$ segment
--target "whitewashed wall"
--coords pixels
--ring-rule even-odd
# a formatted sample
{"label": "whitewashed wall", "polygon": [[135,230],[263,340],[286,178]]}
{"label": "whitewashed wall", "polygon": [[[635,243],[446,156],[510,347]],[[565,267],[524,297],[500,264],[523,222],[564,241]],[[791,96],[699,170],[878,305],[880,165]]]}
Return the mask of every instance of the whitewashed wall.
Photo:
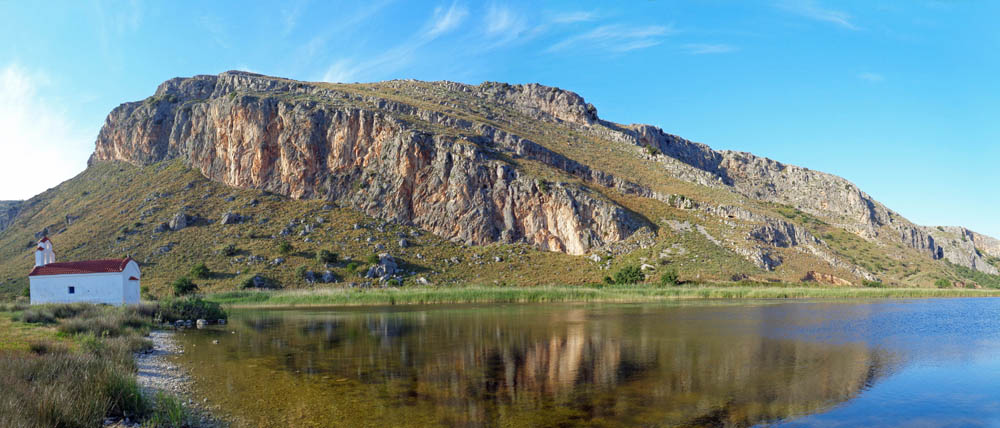
{"label": "whitewashed wall", "polygon": [[[31,304],[87,302],[116,305],[140,303],[140,281],[129,281],[129,277],[141,278],[137,262],[130,261],[123,272],[80,274],[50,275],[29,276]],[[75,287],[75,294],[69,294],[68,290],[70,286]]]}

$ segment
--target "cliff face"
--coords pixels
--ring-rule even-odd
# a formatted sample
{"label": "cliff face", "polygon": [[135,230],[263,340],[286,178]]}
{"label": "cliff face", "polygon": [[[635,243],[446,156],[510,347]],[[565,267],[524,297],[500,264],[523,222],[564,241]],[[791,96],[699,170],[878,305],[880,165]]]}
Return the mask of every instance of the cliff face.
{"label": "cliff face", "polygon": [[[624,239],[642,224],[626,210],[576,184],[550,184],[523,173],[488,147],[495,138],[504,139],[500,132],[473,141],[463,135],[431,134],[381,111],[358,108],[351,103],[351,94],[291,82],[239,73],[171,80],[160,86],[152,100],[124,104],[113,111],[99,134],[93,160],[124,160],[139,165],[180,157],[211,179],[237,187],[261,189],[298,198],[325,199],[346,204],[379,218],[421,227],[440,236],[471,244],[524,241],[546,250],[582,254],[597,246]],[[488,93],[541,114],[556,114],[568,121],[575,116],[552,106],[562,103],[558,97],[525,104],[535,89],[528,89],[528,96],[516,91]],[[434,113],[411,108],[403,113],[431,118]],[[403,109],[409,106],[386,105],[386,110]]]}
{"label": "cliff face", "polygon": [[[474,86],[451,82],[396,81],[351,85],[308,83],[238,72],[173,79],[161,84],[154,96],[140,102],[126,103],[112,111],[99,135],[92,161],[121,160],[140,165],[179,158],[211,179],[235,187],[264,190],[296,198],[328,200],[398,224],[417,226],[453,241],[470,244],[526,242],[540,249],[576,254],[601,251],[611,255],[647,247],[655,242],[634,233],[664,221],[658,209],[634,211],[651,200],[679,210],[696,212],[717,227],[711,233],[701,226],[674,228],[679,235],[695,230],[713,245],[738,255],[764,271],[773,271],[795,256],[836,270],[836,274],[867,280],[880,278],[876,262],[863,264],[856,255],[837,253],[858,245],[834,247],[820,234],[829,226],[847,231],[886,253],[898,246],[917,252],[923,260],[943,260],[994,275],[998,271],[987,259],[1000,256],[1000,241],[962,229],[928,228],[912,224],[842,178],[740,152],[714,150],[647,125],[621,125],[599,119],[596,109],[576,93],[537,84],[517,85],[489,82]],[[670,193],[681,181],[725,196],[727,203],[709,199],[694,200]],[[815,217],[811,225],[775,215],[785,205]],[[652,171],[651,175],[637,175],[636,166]],[[623,197],[633,201],[628,209],[621,205]],[[897,260],[904,256],[891,255],[882,261]]]}

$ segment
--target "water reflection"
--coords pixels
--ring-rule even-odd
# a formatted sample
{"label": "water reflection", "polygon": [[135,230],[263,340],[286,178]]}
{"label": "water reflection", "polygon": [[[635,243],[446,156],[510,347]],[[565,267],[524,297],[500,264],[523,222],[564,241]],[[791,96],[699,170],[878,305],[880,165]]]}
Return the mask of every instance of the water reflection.
{"label": "water reflection", "polygon": [[852,398],[884,376],[898,361],[894,355],[861,342],[827,342],[784,337],[770,333],[788,325],[789,319],[759,315],[769,307],[673,307],[639,306],[524,306],[441,308],[428,310],[237,312],[228,330],[187,331],[182,338],[188,350],[185,356],[201,388],[244,426],[356,426],[360,425],[525,426],[749,426],[822,411]]}

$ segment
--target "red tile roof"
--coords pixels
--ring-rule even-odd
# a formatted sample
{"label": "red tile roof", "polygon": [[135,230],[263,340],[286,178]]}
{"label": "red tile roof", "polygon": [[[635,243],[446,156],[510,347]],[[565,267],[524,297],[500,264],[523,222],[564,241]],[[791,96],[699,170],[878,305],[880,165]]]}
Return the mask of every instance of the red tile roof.
{"label": "red tile roof", "polygon": [[42,266],[34,267],[28,276],[47,275],[78,274],[122,272],[128,263],[133,260],[130,256],[124,259],[111,259],[80,261],[74,262],[52,263]]}
{"label": "red tile roof", "polygon": [[39,241],[40,243],[44,242],[48,242],[50,241],[48,237],[46,236],[40,241]]}
{"label": "red tile roof", "polygon": [[130,276],[129,280],[134,281],[136,281],[140,279],[134,276]]}

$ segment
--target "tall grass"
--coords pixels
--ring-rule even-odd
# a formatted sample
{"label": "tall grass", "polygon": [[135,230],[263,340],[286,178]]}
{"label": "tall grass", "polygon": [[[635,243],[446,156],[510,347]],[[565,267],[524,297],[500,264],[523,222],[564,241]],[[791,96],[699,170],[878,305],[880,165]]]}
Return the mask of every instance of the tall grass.
{"label": "tall grass", "polygon": [[52,347],[45,347],[44,354],[7,354],[0,359],[0,427],[88,427],[101,426],[105,417],[120,417],[141,418],[149,411],[146,401],[140,392],[135,377],[135,369],[130,351],[114,346],[108,346],[98,352],[78,352],[52,351]]}
{"label": "tall grass", "polygon": [[172,317],[209,315],[215,319],[227,317],[217,304],[194,299],[180,299],[164,305],[152,304],[123,307],[116,307],[88,304],[58,304],[27,307],[1,307],[21,311],[15,317],[28,324],[55,325],[60,333],[73,337],[80,345],[80,352],[72,352],[64,345],[45,342],[31,343],[27,353],[0,353],[0,427],[100,427],[106,417],[131,419],[135,421],[147,420],[145,425],[155,427],[174,427],[189,426],[187,412],[177,399],[159,395],[153,400],[143,395],[137,382],[133,353],[151,350],[154,344],[145,337],[156,323]]}
{"label": "tall grass", "polygon": [[334,288],[314,290],[265,291],[236,291],[209,295],[207,299],[224,305],[265,307],[269,306],[378,305],[441,303],[521,303],[544,302],[634,302],[685,299],[778,299],[813,298],[900,298],[1000,296],[1000,290],[936,289],[910,288],[841,288],[726,285],[670,287],[659,287],[639,285],[611,285],[606,286],[491,287],[487,286],[449,287],[420,287],[362,290]]}

